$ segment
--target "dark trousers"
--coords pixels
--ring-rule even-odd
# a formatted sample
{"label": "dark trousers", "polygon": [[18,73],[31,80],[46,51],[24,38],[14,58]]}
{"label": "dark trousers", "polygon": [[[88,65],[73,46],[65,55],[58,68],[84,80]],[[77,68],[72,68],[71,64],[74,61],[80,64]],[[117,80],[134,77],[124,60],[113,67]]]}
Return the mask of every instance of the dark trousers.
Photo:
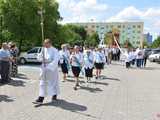
{"label": "dark trousers", "polygon": [[137,60],[133,59],[132,61],[132,65],[135,65],[135,61]]}
{"label": "dark trousers", "polygon": [[117,55],[115,54],[113,54],[113,60],[116,61],[117,57]]}
{"label": "dark trousers", "polygon": [[144,68],[146,65],[147,61],[147,57],[145,57],[144,60]]}
{"label": "dark trousers", "polygon": [[106,55],[106,63],[108,63],[108,57]]}
{"label": "dark trousers", "polygon": [[141,67],[144,67],[144,59],[141,59]]}
{"label": "dark trousers", "polygon": [[142,60],[141,59],[137,59],[136,61],[137,67],[139,67],[140,69],[142,62]]}
{"label": "dark trousers", "polygon": [[126,62],[126,68],[130,68],[130,62]]}
{"label": "dark trousers", "polygon": [[10,68],[10,63],[6,61],[0,61],[0,65],[1,71],[0,69],[1,77],[1,81],[4,82],[8,82],[9,80],[9,76],[10,70],[9,72]]}

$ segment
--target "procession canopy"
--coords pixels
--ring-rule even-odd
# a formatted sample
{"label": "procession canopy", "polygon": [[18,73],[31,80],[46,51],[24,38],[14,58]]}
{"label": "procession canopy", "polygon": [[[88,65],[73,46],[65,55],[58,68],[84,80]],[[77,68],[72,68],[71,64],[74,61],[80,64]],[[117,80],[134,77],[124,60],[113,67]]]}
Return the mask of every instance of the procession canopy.
{"label": "procession canopy", "polygon": [[[106,46],[116,47],[120,46],[119,38],[120,36],[120,32],[117,28],[113,28],[112,31],[111,31],[107,33],[106,32],[105,38],[105,42]],[[116,38],[116,42],[115,40]]]}

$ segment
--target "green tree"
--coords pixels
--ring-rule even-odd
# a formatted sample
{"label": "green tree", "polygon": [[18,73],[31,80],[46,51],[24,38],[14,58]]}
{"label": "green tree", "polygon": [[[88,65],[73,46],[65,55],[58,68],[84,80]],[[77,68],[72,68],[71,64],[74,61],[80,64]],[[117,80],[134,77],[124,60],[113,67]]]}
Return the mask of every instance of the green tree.
{"label": "green tree", "polygon": [[96,33],[91,34],[93,35],[88,35],[87,40],[86,38],[85,45],[88,46],[97,47],[100,41],[98,33],[94,32]]}
{"label": "green tree", "polygon": [[71,27],[68,25],[58,25],[58,27],[56,35],[58,41],[55,43],[57,45],[55,46],[59,48],[61,44],[67,43],[73,46],[74,45],[78,43],[81,38],[81,36],[75,32],[72,28],[73,27]]}
{"label": "green tree", "polygon": [[36,45],[40,45],[41,43],[41,34],[40,21],[40,17],[37,12],[40,8],[40,5],[42,5],[45,11],[44,18],[44,25],[45,37],[51,38],[52,39],[56,39],[56,35],[57,21],[61,18],[59,13],[58,10],[58,3],[54,0],[41,0],[41,4],[36,0],[0,0],[0,7],[4,20],[4,27],[10,32],[14,35],[15,39],[19,41],[19,48],[21,51],[21,46],[27,47],[32,47]]}
{"label": "green tree", "polygon": [[[7,30],[3,30],[2,33],[2,39],[8,42],[13,40],[14,38],[13,34]],[[18,41],[13,41],[16,42]]]}
{"label": "green tree", "polygon": [[143,43],[144,48],[148,48],[149,47],[149,43],[148,45],[147,40],[144,40]]}
{"label": "green tree", "polygon": [[40,29],[38,29],[38,23],[39,21],[37,15],[37,7],[35,1],[23,0],[1,0],[1,10],[3,15],[4,21],[4,26],[9,32],[13,33],[13,34],[18,41],[19,39],[19,48],[21,51],[21,47],[23,43],[25,43],[26,40],[33,40],[38,37],[36,35],[40,34],[39,33]]}
{"label": "green tree", "polygon": [[76,44],[76,43],[80,45],[84,45],[85,41],[87,38],[87,32],[83,26],[79,26],[70,24],[68,24],[68,27],[76,34],[78,34],[76,36],[78,37],[77,41],[76,39],[74,43]]}
{"label": "green tree", "polygon": [[160,47],[160,35],[152,44],[151,46],[152,48],[156,48]]}

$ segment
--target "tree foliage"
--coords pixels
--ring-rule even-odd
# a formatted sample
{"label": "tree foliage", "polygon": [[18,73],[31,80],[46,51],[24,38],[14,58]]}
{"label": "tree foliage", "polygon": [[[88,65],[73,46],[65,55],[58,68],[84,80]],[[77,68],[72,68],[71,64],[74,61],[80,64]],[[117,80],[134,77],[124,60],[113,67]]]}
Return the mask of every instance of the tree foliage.
{"label": "tree foliage", "polygon": [[[5,28],[6,29],[14,35],[17,40],[19,44],[19,48],[21,49],[21,46],[29,46],[40,45],[41,43],[41,35],[40,20],[40,16],[38,15],[39,7],[40,9],[40,4],[35,0],[1,0],[0,3],[1,14],[3,15],[4,26]],[[44,24],[45,37],[54,38],[55,38],[56,29],[57,25],[57,20],[61,19],[58,11],[58,4],[54,1],[56,0],[42,0],[42,4],[41,4],[45,10],[44,19],[45,19]]]}
{"label": "tree foliage", "polygon": [[85,42],[85,45],[95,47],[97,47],[100,41],[98,34],[96,32],[91,35],[88,35],[88,36]]}
{"label": "tree foliage", "polygon": [[152,44],[151,46],[152,48],[156,48],[160,47],[160,35]]}
{"label": "tree foliage", "polygon": [[35,46],[40,46],[42,42],[41,33],[41,18],[38,12],[42,8],[43,8],[44,24],[44,36],[45,38],[49,38],[52,40],[55,47],[60,47],[60,45],[64,43],[68,43],[71,45],[76,45],[74,44],[82,45],[86,44],[91,45],[96,45],[99,43],[98,36],[96,33],[92,35],[87,35],[87,31],[82,26],[78,26],[70,24],[62,25],[57,23],[62,19],[58,10],[59,5],[58,4],[55,0],[0,0],[0,13],[2,17],[3,15],[3,27],[1,24],[1,39],[3,39],[3,41],[11,41],[16,42],[19,47],[20,50],[27,50]]}

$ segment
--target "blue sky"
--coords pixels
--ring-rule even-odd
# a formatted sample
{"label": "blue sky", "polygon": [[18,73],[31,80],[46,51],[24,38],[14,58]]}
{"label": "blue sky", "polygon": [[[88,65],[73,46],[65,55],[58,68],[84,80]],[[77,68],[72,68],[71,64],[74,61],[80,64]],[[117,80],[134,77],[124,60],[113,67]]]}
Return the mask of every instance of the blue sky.
{"label": "blue sky", "polygon": [[144,23],[144,32],[150,32],[154,37],[160,34],[160,0],[57,0],[59,3],[59,10],[63,19],[62,23],[75,22],[88,22],[92,19],[96,22],[114,22],[133,21],[143,21]]}

